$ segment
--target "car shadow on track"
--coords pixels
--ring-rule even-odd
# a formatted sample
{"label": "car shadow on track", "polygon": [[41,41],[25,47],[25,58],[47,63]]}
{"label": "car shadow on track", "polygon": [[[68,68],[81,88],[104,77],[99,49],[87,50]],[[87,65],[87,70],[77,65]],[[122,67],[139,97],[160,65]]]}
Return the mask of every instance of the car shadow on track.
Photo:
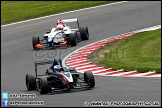
{"label": "car shadow on track", "polygon": [[21,91],[22,93],[29,94],[33,94],[33,93],[37,95],[55,95],[59,94],[70,93],[79,92],[95,89],[93,88],[80,88],[78,89],[73,89],[66,91],[56,91],[50,92],[46,94],[40,94],[39,91],[35,90],[30,91],[26,90]]}
{"label": "car shadow on track", "polygon": [[82,88],[78,89],[73,89],[66,91],[55,91],[47,94],[50,95],[55,95],[59,94],[68,93],[79,92],[83,91],[92,90],[92,88]]}

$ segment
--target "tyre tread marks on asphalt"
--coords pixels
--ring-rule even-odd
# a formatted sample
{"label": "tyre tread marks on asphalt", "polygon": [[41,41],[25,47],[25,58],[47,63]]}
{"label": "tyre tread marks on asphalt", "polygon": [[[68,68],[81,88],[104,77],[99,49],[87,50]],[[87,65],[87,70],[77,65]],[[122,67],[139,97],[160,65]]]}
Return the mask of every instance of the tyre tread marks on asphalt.
{"label": "tyre tread marks on asphalt", "polygon": [[[153,71],[154,72],[148,72],[142,73],[138,71],[124,71],[124,69],[117,70],[113,70],[110,68],[106,68],[95,65],[94,65],[90,62],[87,61],[87,57],[90,56],[88,55],[101,47],[106,45],[106,43],[116,41],[114,40],[126,38],[133,35],[134,34],[138,32],[140,32],[144,30],[139,30],[137,31],[131,32],[124,34],[120,35],[110,38],[105,39],[91,44],[78,50],[72,54],[65,60],[65,64],[69,67],[73,67],[77,69],[79,73],[80,72],[83,73],[85,71],[91,71],[94,75],[111,76],[115,76],[132,77],[161,77],[161,73],[157,73]],[[143,29],[146,30],[148,29]]]}

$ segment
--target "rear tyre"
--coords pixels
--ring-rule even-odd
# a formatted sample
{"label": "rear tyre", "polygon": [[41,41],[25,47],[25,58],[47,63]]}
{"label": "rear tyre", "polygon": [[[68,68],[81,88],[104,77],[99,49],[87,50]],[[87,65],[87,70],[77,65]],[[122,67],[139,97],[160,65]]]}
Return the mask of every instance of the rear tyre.
{"label": "rear tyre", "polygon": [[83,40],[88,40],[89,38],[89,34],[88,27],[84,26],[86,27],[79,27],[79,29],[82,41]]}
{"label": "rear tyre", "polygon": [[26,86],[29,91],[32,90],[34,90],[36,87],[36,77],[35,76],[30,74],[26,74]]}
{"label": "rear tyre", "polygon": [[46,77],[41,77],[40,80],[40,94],[47,94],[48,92],[48,82]]}
{"label": "rear tyre", "polygon": [[34,51],[36,49],[35,45],[39,43],[40,43],[39,36],[33,36],[32,39],[32,43]]}
{"label": "rear tyre", "polygon": [[95,82],[94,77],[92,72],[84,72],[84,79],[85,83],[90,84],[90,86],[92,89],[95,85]]}
{"label": "rear tyre", "polygon": [[77,40],[75,34],[76,33],[70,33],[69,35],[69,39],[71,46],[76,46],[77,44]]}

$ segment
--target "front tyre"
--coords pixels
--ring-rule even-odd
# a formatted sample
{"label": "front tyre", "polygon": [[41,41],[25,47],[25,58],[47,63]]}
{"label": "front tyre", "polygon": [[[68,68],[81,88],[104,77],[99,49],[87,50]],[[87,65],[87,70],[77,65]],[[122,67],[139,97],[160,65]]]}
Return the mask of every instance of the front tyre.
{"label": "front tyre", "polygon": [[89,84],[92,89],[95,85],[95,82],[93,73],[91,72],[84,72],[84,79],[85,83]]}
{"label": "front tyre", "polygon": [[35,46],[37,46],[35,45],[40,43],[39,36],[33,36],[32,39],[32,43],[34,51],[36,48]]}
{"label": "front tyre", "polygon": [[70,33],[69,35],[69,39],[71,46],[76,46],[77,45],[77,41],[75,33]]}
{"label": "front tyre", "polygon": [[46,77],[41,77],[40,80],[40,94],[47,94],[48,92],[48,82]]}
{"label": "front tyre", "polygon": [[29,91],[32,90],[34,90],[36,87],[36,77],[35,76],[30,74],[26,74],[26,86]]}
{"label": "front tyre", "polygon": [[89,34],[88,27],[84,26],[86,27],[79,27],[79,29],[82,41],[83,40],[88,40],[89,38]]}

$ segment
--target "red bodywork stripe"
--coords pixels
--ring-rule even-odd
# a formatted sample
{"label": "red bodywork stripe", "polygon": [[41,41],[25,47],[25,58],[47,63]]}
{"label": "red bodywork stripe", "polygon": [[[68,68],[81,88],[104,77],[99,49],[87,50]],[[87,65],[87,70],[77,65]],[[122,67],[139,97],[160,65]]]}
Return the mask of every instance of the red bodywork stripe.
{"label": "red bodywork stripe", "polygon": [[55,73],[61,77],[61,78],[65,80],[66,84],[70,83],[69,82],[61,73],[57,72]]}

